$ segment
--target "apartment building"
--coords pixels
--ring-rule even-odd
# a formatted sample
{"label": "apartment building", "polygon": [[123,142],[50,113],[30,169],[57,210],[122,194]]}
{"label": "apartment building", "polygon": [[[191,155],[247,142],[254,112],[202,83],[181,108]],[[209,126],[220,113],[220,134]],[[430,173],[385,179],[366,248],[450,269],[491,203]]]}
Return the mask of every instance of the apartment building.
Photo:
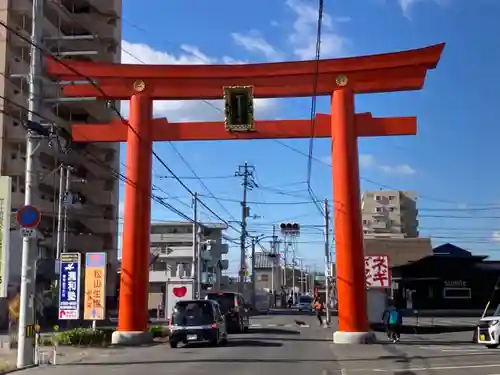
{"label": "apartment building", "polygon": [[[156,256],[150,268],[149,277],[150,290],[149,297],[149,309],[155,309],[159,305],[164,306],[166,289],[169,283],[180,283],[192,278],[193,258],[193,224],[189,222],[173,221],[169,222],[151,223],[151,253]],[[228,254],[229,246],[223,243],[223,231],[227,229],[227,224],[205,223],[200,226],[203,239],[211,241],[210,251],[202,251],[201,280],[202,284],[215,290],[219,290],[229,284],[229,277],[222,275],[223,271],[228,269],[228,260],[222,259],[224,255]]]}
{"label": "apartment building", "polygon": [[414,238],[419,237],[418,224],[417,196],[415,192],[405,191],[380,190],[378,191],[367,191],[363,193],[361,201],[364,238]]}
{"label": "apartment building", "polygon": [[[106,167],[119,170],[119,144],[108,143],[96,144],[86,144],[66,154],[59,153],[58,148],[42,141],[34,154],[35,184],[33,191],[33,204],[41,210],[42,218],[39,229],[41,236],[38,246],[39,259],[54,262],[57,202],[59,193],[59,174],[56,169],[61,162],[73,167],[70,182],[70,191],[81,198],[77,208],[71,208],[68,213],[68,231],[67,252],[104,251],[108,253],[108,267],[114,272],[108,272],[108,296],[116,294],[117,237],[118,233],[117,217],[118,213],[118,181]],[[96,61],[119,62],[121,57],[121,0],[55,0],[46,2],[43,20],[44,48],[59,58]],[[12,208],[15,212],[24,202],[26,143],[26,132],[23,123],[27,117],[27,75],[29,71],[30,43],[2,28],[0,34],[0,96],[4,97],[0,122],[3,136],[0,141],[0,173],[12,177]],[[69,130],[72,123],[108,122],[115,114],[104,101],[86,100],[73,100],[62,101],[59,83],[44,79],[41,112],[41,123],[54,123]],[[30,38],[32,18],[32,0],[0,0],[0,19],[25,37]],[[11,284],[18,284],[21,252],[14,248],[11,253]]]}

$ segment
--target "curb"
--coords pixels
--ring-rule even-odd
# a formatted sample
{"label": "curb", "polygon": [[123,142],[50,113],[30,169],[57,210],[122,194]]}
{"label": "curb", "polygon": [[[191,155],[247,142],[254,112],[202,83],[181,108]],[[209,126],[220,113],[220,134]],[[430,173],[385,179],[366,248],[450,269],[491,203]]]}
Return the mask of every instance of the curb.
{"label": "curb", "polygon": [[28,369],[36,367],[38,367],[37,363],[32,365],[30,365],[19,368],[15,368],[10,370],[7,370],[1,373],[2,375],[7,374],[9,374],[19,372]]}

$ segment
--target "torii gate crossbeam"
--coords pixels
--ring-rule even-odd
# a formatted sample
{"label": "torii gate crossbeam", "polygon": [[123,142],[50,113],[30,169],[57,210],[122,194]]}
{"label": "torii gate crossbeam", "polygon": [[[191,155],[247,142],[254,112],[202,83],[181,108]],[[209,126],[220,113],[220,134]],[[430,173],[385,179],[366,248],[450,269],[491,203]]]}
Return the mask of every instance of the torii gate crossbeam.
{"label": "torii gate crossbeam", "polygon": [[[104,100],[130,100],[130,117],[126,125],[116,121],[109,124],[84,124],[73,126],[74,141],[93,142],[127,142],[126,170],[125,206],[118,330],[113,335],[113,343],[137,344],[147,339],[148,263],[150,236],[152,165],[152,145],[154,141],[170,140],[174,141],[285,138],[309,138],[311,134],[310,122],[305,120],[255,122],[255,132],[243,133],[226,132],[221,123],[170,123],[165,119],[153,119],[152,100],[222,99],[223,87],[238,85],[253,86],[255,98],[304,97],[315,95],[331,95],[331,115],[318,115],[314,137],[332,137],[332,163],[339,327],[333,341],[341,343],[370,343],[374,337],[369,328],[366,301],[363,240],[360,208],[360,191],[357,138],[361,136],[378,136],[416,134],[416,118],[377,119],[368,114],[355,114],[354,94],[412,90],[420,90],[423,86],[427,71],[436,68],[445,44],[408,51],[360,57],[314,61],[240,65],[136,65],[67,61],[62,64],[52,59],[47,60],[48,73],[55,79],[76,82],[63,87],[63,94],[73,97],[93,97]],[[98,85],[77,83],[90,78]],[[313,83],[316,74],[319,80],[315,91]]]}

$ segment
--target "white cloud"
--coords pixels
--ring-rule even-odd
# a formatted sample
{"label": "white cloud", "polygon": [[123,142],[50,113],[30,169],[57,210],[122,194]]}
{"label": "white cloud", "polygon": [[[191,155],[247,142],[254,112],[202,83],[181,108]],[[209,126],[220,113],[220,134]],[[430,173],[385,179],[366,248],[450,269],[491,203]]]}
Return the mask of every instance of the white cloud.
{"label": "white cloud", "polygon": [[120,201],[119,203],[118,210],[118,215],[119,217],[123,217],[124,215],[124,201]]}
{"label": "white cloud", "polygon": [[[195,65],[210,64],[237,64],[245,62],[236,60],[228,56],[224,56],[219,58],[209,56],[202,52],[197,46],[185,45],[180,46],[182,52],[177,55],[165,51],[155,50],[151,46],[140,43],[133,43],[126,41],[122,41],[122,48],[126,51],[122,56],[122,62],[126,64],[136,64],[140,63],[149,64],[163,64],[168,65],[191,64]],[[154,110],[155,116],[165,116],[171,121],[215,121],[224,119],[223,109],[223,104],[221,100],[211,101],[192,100],[190,101],[155,101],[154,106]],[[256,117],[260,118],[265,117],[269,117],[276,109],[277,105],[277,101],[273,99],[256,99],[255,104]],[[122,111],[125,115],[128,111],[128,102],[124,102],[122,106]]]}
{"label": "white cloud", "polygon": [[402,11],[404,16],[409,19],[411,19],[411,10],[419,3],[428,2],[426,1],[431,1],[435,3],[439,6],[448,6],[451,0],[397,0],[398,4]]}
{"label": "white cloud", "polygon": [[378,167],[384,172],[388,174],[410,175],[413,175],[417,172],[412,167],[407,164],[403,164],[399,165],[390,166],[386,165],[379,165]]}
{"label": "white cloud", "polygon": [[416,170],[407,164],[403,164],[389,165],[379,163],[373,155],[369,154],[359,154],[359,162],[360,168],[365,169],[376,169],[381,171],[387,174],[398,175],[412,175],[416,174]]}
{"label": "white cloud", "polygon": [[[407,164],[388,165],[382,164],[371,154],[359,154],[359,165],[360,169],[365,169],[378,170],[386,174],[399,175],[412,175],[416,174],[416,170]],[[332,156],[328,155],[320,158],[319,160],[323,163],[331,165]]]}
{"label": "white cloud", "polygon": [[500,231],[494,231],[492,234],[492,240],[496,242],[500,242]]}
{"label": "white cloud", "polygon": [[255,53],[263,54],[268,60],[277,61],[283,59],[282,53],[275,49],[270,43],[265,40],[259,32],[253,30],[248,33],[244,35],[240,33],[232,33],[231,36],[234,42],[245,49],[250,52]]}
{"label": "white cloud", "polygon": [[[303,60],[314,59],[316,54],[317,25],[318,17],[318,9],[311,3],[300,0],[287,0],[286,5],[296,14],[296,19],[293,25],[293,30],[289,38],[294,50],[294,54],[299,58]],[[323,16],[321,44],[321,58],[332,57],[337,57],[345,55],[349,40],[337,32],[335,28],[337,24],[350,21],[347,17],[333,18],[328,14],[324,12]]]}
{"label": "white cloud", "polygon": [[360,154],[359,157],[359,166],[366,169],[371,168],[376,165],[376,161],[373,155],[367,154]]}

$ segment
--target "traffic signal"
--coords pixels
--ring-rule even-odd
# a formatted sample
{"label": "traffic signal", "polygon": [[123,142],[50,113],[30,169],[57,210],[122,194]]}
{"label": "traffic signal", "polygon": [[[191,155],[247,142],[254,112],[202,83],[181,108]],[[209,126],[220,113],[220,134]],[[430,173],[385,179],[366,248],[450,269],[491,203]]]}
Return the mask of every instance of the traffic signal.
{"label": "traffic signal", "polygon": [[254,122],[254,107],[253,86],[232,86],[230,87],[224,87],[225,117],[225,125],[227,131],[234,132],[246,132],[255,131]]}
{"label": "traffic signal", "polygon": [[295,235],[300,233],[300,225],[297,223],[281,223],[280,226],[281,232],[284,234],[295,234]]}

